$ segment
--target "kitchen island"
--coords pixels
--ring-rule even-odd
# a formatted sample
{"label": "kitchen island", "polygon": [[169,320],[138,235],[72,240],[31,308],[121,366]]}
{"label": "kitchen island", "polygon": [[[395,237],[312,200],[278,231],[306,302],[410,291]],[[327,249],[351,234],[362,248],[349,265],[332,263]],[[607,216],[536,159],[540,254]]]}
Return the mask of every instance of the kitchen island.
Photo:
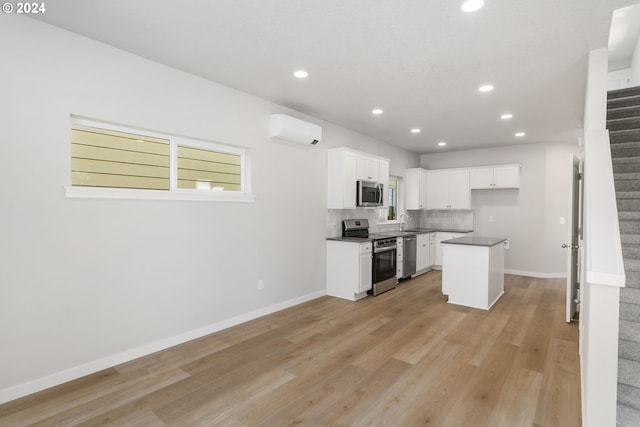
{"label": "kitchen island", "polygon": [[476,236],[466,236],[453,239],[442,241],[443,260],[442,267],[442,293],[448,296],[448,303],[487,310],[504,294],[504,246],[505,238],[482,237]]}

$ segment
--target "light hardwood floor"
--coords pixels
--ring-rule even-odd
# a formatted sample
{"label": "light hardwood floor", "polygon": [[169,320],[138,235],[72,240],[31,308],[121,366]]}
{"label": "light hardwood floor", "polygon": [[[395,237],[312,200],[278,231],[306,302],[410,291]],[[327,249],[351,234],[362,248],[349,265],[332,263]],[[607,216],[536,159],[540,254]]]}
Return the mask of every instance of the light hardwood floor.
{"label": "light hardwood floor", "polygon": [[395,290],[356,302],[324,297],[0,406],[0,426],[187,425],[261,426],[309,425],[364,426],[580,426],[580,390],[577,325],[564,323],[564,280],[505,276],[505,294],[489,312],[447,304],[440,291],[441,273],[434,271],[400,284]]}

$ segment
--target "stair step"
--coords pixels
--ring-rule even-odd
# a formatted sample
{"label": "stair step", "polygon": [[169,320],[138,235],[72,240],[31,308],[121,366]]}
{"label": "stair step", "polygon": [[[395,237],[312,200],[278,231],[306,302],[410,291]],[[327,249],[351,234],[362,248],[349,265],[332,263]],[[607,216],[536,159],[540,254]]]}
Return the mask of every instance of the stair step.
{"label": "stair step", "polygon": [[[640,306],[636,304],[631,303],[621,302],[620,305],[620,312],[619,316],[620,320],[638,323],[640,324]],[[640,369],[638,372],[640,376]],[[640,335],[638,338],[640,339]]]}
{"label": "stair step", "polygon": [[613,109],[637,105],[640,103],[640,95],[636,95],[634,96],[630,96],[622,97],[618,98],[608,99],[607,104],[607,109]]}
{"label": "stair step", "polygon": [[[620,220],[639,220],[640,222],[640,212],[634,211],[622,211],[617,213]],[[629,241],[628,243],[640,243],[640,240],[636,241],[638,242],[633,242]],[[640,235],[638,235],[638,238],[640,238]]]}
{"label": "stair step", "polygon": [[640,95],[640,86],[633,86],[633,87],[611,90],[607,92],[607,99],[614,99],[631,96]]}
{"label": "stair step", "polygon": [[615,108],[609,108],[607,111],[607,120],[611,120],[615,119],[633,117],[640,117],[640,96],[639,101],[637,105],[627,106]]}
{"label": "stair step", "polygon": [[[640,244],[636,243],[627,243],[623,242],[622,245],[622,249],[623,257],[626,259],[633,259],[640,260]],[[637,234],[633,236],[638,236]]]}
{"label": "stair step", "polygon": [[618,382],[624,384],[629,385],[635,387],[640,387],[640,362],[638,362],[626,359],[618,359]]}
{"label": "stair step", "polygon": [[622,173],[614,173],[614,179],[617,180],[640,180],[640,172],[626,172]]}
{"label": "stair step", "polygon": [[640,191],[619,191],[621,192],[616,192],[616,198],[619,200],[636,199],[640,199]]}
{"label": "stair step", "polygon": [[636,211],[640,210],[640,199],[634,199],[630,198],[628,199],[620,198],[618,194],[616,194],[618,199],[617,202],[618,211]]}
{"label": "stair step", "polygon": [[[620,302],[630,304],[640,305],[640,293],[640,289],[630,288],[625,287],[620,289]],[[640,307],[639,305],[638,310],[640,313]],[[627,320],[629,319],[624,319]],[[640,358],[640,353],[639,356]]]}
{"label": "stair step", "polygon": [[640,222],[632,220],[619,220],[620,233],[623,234],[640,234]]}
{"label": "stair step", "polygon": [[[623,359],[632,360],[640,363],[640,343],[626,340],[619,340],[619,347],[618,352],[619,358]],[[640,404],[640,400],[638,403]]]}
{"label": "stair step", "polygon": [[638,420],[640,420],[640,410],[626,405],[618,404],[617,407],[617,414],[616,427],[638,427]]}
{"label": "stair step", "polygon": [[620,142],[622,143],[611,144],[611,154],[612,158],[631,157],[636,157],[640,156],[640,142]]}
{"label": "stair step", "polygon": [[640,260],[630,259],[625,258],[623,259],[625,272],[626,273],[629,271],[640,272]]}
{"label": "stair step", "polygon": [[640,272],[636,271],[629,270],[625,270],[625,274],[626,278],[625,285],[627,288],[631,288],[640,289]]}
{"label": "stair step", "polygon": [[640,129],[640,118],[636,117],[629,118],[625,118],[608,120],[606,122],[606,128],[611,131],[625,130]]}
{"label": "stair step", "polygon": [[618,384],[617,400],[619,404],[625,405],[635,409],[640,409],[640,388],[635,387],[624,384]]}
{"label": "stair step", "polygon": [[614,145],[619,143],[632,142],[636,142],[640,141],[640,130],[636,129],[626,130],[613,130],[609,129],[610,143]]}
{"label": "stair step", "polygon": [[[614,180],[616,192],[625,191],[640,191],[640,179],[619,179],[614,176],[615,182]],[[634,174],[628,174],[631,175],[636,175]]]}
{"label": "stair step", "polygon": [[[640,244],[640,234],[627,233],[623,233],[620,235],[621,239],[621,243],[626,244]],[[638,214],[638,212],[620,212],[619,215],[628,213],[633,214]]]}
{"label": "stair step", "polygon": [[612,158],[613,168],[614,174],[639,173],[640,173],[640,157],[628,157],[624,158]]}
{"label": "stair step", "polygon": [[640,324],[624,320],[619,320],[619,339],[623,340],[632,341],[630,342],[640,343]]}

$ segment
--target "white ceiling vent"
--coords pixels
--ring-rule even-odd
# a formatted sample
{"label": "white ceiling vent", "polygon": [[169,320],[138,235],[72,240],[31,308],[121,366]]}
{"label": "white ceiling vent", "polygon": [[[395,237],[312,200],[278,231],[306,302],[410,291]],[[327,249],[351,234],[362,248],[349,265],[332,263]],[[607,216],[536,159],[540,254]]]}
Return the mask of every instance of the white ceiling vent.
{"label": "white ceiling vent", "polygon": [[305,145],[315,145],[320,142],[322,135],[322,128],[317,125],[282,114],[272,114],[270,117],[270,137],[272,137],[280,139]]}

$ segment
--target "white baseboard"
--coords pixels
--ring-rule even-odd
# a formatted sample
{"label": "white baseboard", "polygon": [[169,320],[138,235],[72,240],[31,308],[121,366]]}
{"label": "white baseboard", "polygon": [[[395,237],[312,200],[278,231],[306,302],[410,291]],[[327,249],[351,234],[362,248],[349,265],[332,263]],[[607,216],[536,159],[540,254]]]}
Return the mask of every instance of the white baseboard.
{"label": "white baseboard", "polygon": [[61,371],[21,384],[0,390],[0,404],[8,402],[69,381],[109,368],[197,338],[279,311],[326,295],[326,291],[322,290],[247,313],[205,326],[119,353]]}
{"label": "white baseboard", "polygon": [[[532,272],[517,270],[505,269],[503,273],[507,274],[523,276],[538,278],[567,278],[567,272],[553,273],[548,273]],[[441,266],[433,266],[434,269],[441,270]]]}
{"label": "white baseboard", "polygon": [[567,278],[567,272],[553,273],[548,273],[532,272],[517,270],[505,269],[503,273],[508,274],[523,276],[538,278]]}

